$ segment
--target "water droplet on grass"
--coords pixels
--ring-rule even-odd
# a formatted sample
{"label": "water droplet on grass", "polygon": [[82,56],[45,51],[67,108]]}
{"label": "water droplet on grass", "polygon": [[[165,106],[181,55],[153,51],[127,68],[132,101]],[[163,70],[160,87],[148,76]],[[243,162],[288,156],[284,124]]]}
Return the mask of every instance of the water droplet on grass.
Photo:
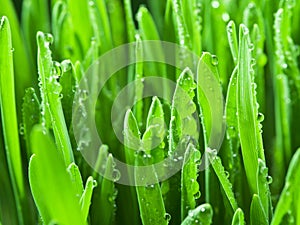
{"label": "water droplet on grass", "polygon": [[212,65],[217,66],[218,64],[218,57],[216,55],[212,55],[211,60]]}
{"label": "water droplet on grass", "polygon": [[164,221],[165,220],[169,222],[171,219],[171,215],[169,213],[165,213],[164,217]]}
{"label": "water droplet on grass", "polygon": [[272,177],[268,175],[266,179],[267,179],[267,183],[270,184],[273,182],[273,178]]}
{"label": "water droplet on grass", "polygon": [[257,118],[258,122],[260,122],[264,121],[264,114],[260,113],[258,113],[258,117]]}
{"label": "water droplet on grass", "polygon": [[219,1],[215,0],[211,2],[211,6],[216,9],[217,7],[218,9],[220,5]]}

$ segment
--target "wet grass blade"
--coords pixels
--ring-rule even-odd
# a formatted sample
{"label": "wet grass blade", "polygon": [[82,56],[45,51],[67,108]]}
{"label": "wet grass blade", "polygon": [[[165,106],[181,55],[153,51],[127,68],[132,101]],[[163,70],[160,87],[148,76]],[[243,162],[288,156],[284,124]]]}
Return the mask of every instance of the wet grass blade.
{"label": "wet grass blade", "polygon": [[233,217],[231,225],[245,225],[244,218],[244,214],[242,210],[243,209],[238,208],[235,212],[234,216]]}
{"label": "wet grass blade", "polygon": [[99,217],[102,225],[109,225],[115,221],[115,215],[116,207],[115,202],[118,192],[118,191],[115,187],[114,181],[118,181],[120,174],[120,172],[115,169],[114,166],[113,156],[110,154],[108,154],[105,166],[105,176],[102,181],[101,183],[100,192],[99,207],[97,208]]}
{"label": "wet grass blade", "polygon": [[300,182],[299,177],[300,179],[300,173],[299,175],[300,169],[299,167],[300,163],[300,149],[298,149],[294,155],[290,163],[288,171],[286,176],[285,183],[284,187],[281,193],[280,198],[277,204],[271,224],[272,225],[277,225],[282,224],[282,221],[285,215],[289,213],[296,216],[296,211],[299,214],[297,205],[299,205],[299,198],[294,198],[298,196],[298,191],[296,187],[298,186]]}
{"label": "wet grass blade", "polygon": [[58,83],[57,78],[60,75],[58,71],[54,66],[51,56],[51,52],[49,48],[50,45],[53,41],[53,37],[49,34],[45,34],[39,31],[37,35],[38,53],[38,64],[40,80],[41,84],[40,88],[42,97],[42,113],[44,116],[42,119],[42,124],[48,128],[52,127],[54,132],[55,137],[58,147],[62,152],[67,166],[74,160],[73,153],[65,120],[61,103],[61,92],[62,88],[60,84]]}
{"label": "wet grass blade", "polygon": [[[79,202],[73,185],[70,177],[67,172],[62,153],[58,151],[50,134],[44,127],[39,125],[34,127],[31,133],[31,147],[34,154],[30,159],[29,168],[29,180],[32,193],[36,204],[44,222],[45,223],[55,222],[61,224],[66,224],[70,223],[75,224],[86,224],[86,222],[81,211]],[[51,166],[55,164],[55,167]],[[53,207],[54,204],[57,207]]]}
{"label": "wet grass blade", "polygon": [[[196,85],[194,81],[192,72],[187,67],[181,74],[177,82],[175,90],[173,97],[171,109],[171,118],[169,126],[168,149],[168,155],[174,159],[174,161],[183,160],[184,153],[183,153],[186,149],[186,145],[190,142],[197,142],[199,135],[197,128],[197,122],[193,116],[196,111],[196,106],[193,100],[195,94],[194,92]],[[180,173],[177,173],[170,178],[162,183],[162,190],[167,211],[172,215],[172,224],[179,224],[181,220],[180,217],[180,210],[176,206],[175,202],[181,202],[180,191]],[[181,154],[182,158],[179,158]]]}
{"label": "wet grass blade", "polygon": [[36,80],[36,76],[34,76],[34,66],[33,59],[29,57],[27,45],[23,39],[22,34],[20,30],[20,26],[16,12],[14,8],[13,1],[10,0],[6,1],[1,1],[0,14],[1,18],[4,14],[8,19],[10,24],[11,24],[10,28],[12,37],[13,37],[11,50],[15,51],[13,59],[14,63],[15,76],[17,81],[16,86],[16,101],[18,106],[21,107],[21,102],[25,92],[25,89],[33,85],[33,84],[37,84]]}
{"label": "wet grass blade", "polygon": [[215,172],[227,197],[229,201],[233,211],[237,210],[238,206],[232,189],[232,184],[230,183],[229,178],[226,174],[226,172],[222,164],[220,157],[213,155],[217,152],[214,153],[212,149],[211,155],[209,155],[210,159],[210,161]]}
{"label": "wet grass blade", "polygon": [[191,144],[188,144],[187,149],[184,156],[183,166],[181,174],[181,220],[183,221],[188,214],[188,211],[195,208],[196,206],[196,200],[200,198],[201,194],[199,189],[199,185],[197,181],[198,174],[197,169],[197,167],[200,161],[201,155],[200,151],[195,148],[193,144],[189,143]]}
{"label": "wet grass blade", "polygon": [[89,211],[90,206],[93,192],[93,190],[97,184],[97,183],[91,176],[87,179],[85,188],[80,199],[81,210],[83,215],[84,220],[87,221],[88,217]]}
{"label": "wet grass blade", "polygon": [[237,100],[238,122],[242,152],[243,159],[248,182],[250,186],[253,193],[258,193],[257,186],[258,157],[257,144],[255,140],[257,140],[256,127],[255,128],[257,115],[255,115],[254,110],[255,105],[254,104],[252,85],[253,81],[251,73],[251,53],[249,47],[250,41],[249,36],[249,32],[248,28],[241,24],[240,29],[240,36],[238,60],[239,62],[238,68],[237,83],[238,86],[237,91]]}
{"label": "wet grass blade", "polygon": [[27,88],[25,92],[25,95],[23,99],[22,110],[22,123],[21,125],[20,132],[23,136],[25,140],[26,144],[27,155],[28,159],[29,159],[32,153],[30,151],[30,145],[31,147],[30,140],[30,134],[33,127],[35,125],[41,122],[40,109],[40,103],[36,94],[35,89],[31,88]]}
{"label": "wet grass blade", "polygon": [[235,65],[237,65],[238,61],[238,42],[237,35],[236,26],[234,22],[235,21],[230,21],[227,26],[227,35],[231,52]]}
{"label": "wet grass blade", "polygon": [[13,66],[13,56],[11,34],[10,25],[8,20],[6,17],[2,17],[0,23],[0,103],[3,132],[6,153],[9,171],[16,202],[20,224],[23,224],[23,220],[21,210],[21,202],[24,197],[25,199],[24,178],[22,168],[21,153],[19,140],[19,136],[15,95],[15,80]]}
{"label": "wet grass blade", "polygon": [[195,209],[189,211],[188,215],[181,224],[182,225],[193,225],[198,224],[207,225],[211,225],[212,223],[213,211],[212,206],[206,203],[199,206]]}
{"label": "wet grass blade", "polygon": [[[142,181],[142,186],[136,186],[136,190],[139,204],[140,215],[143,225],[167,225],[170,219],[170,215],[166,213],[159,183],[156,173],[153,166],[149,166],[152,168],[147,175],[143,170],[138,167],[142,166],[146,166],[144,159],[144,153],[136,155],[136,159],[135,176],[135,181],[141,183]],[[152,181],[157,181],[153,184]]]}
{"label": "wet grass blade", "polygon": [[264,208],[261,201],[260,197],[258,195],[254,194],[252,200],[250,210],[250,224],[253,225],[259,224],[262,225],[268,225],[269,223],[267,217],[267,216],[265,213]]}

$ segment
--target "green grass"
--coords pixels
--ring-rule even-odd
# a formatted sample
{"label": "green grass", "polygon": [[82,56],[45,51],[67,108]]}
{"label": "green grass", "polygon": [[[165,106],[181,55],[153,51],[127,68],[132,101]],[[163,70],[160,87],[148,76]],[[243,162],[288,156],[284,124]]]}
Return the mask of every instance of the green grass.
{"label": "green grass", "polygon": [[[18,1],[0,0],[0,107],[1,111],[0,136],[0,225],[54,224],[69,225],[99,224],[104,225],[179,225],[217,225],[221,224],[244,225],[285,225],[300,224],[300,195],[298,189],[300,182],[300,146],[299,115],[300,105],[299,29],[300,2],[296,0],[143,0],[139,1],[123,0],[23,0],[17,9]],[[78,109],[72,107],[81,79],[98,58],[116,47],[132,42],[137,45],[122,56],[138,62],[120,70],[109,79],[100,93],[95,106],[95,123],[103,143],[95,154],[95,171],[85,160],[79,151],[92,141],[87,124],[72,122],[74,112],[80,112],[85,115],[86,100],[95,93],[82,90]],[[135,101],[134,105],[124,109],[116,119],[123,134],[124,145],[117,137],[110,122],[112,106],[118,95],[129,83],[133,84],[128,96]],[[142,42],[149,40],[164,41],[179,44],[178,53],[171,56],[178,69],[165,63],[143,62],[157,55],[162,59],[169,57],[162,44],[150,47]],[[158,85],[167,100],[157,96],[142,98],[148,91],[148,81],[153,75],[173,82],[175,87],[169,88],[166,81]],[[119,183],[125,174],[117,169],[116,159],[136,167],[128,172],[128,179],[137,186],[127,186]],[[170,165],[156,166],[167,158],[176,163],[170,168],[176,170],[175,164],[181,168],[169,178]],[[83,140],[77,143],[74,135],[73,124],[82,131]],[[103,76],[94,73],[93,85],[103,81]],[[204,170],[201,158],[211,166]],[[224,139],[220,140],[214,136],[224,134]],[[104,64],[102,73],[110,70]],[[111,62],[119,60],[113,56]],[[96,171],[102,171],[104,178]]]}

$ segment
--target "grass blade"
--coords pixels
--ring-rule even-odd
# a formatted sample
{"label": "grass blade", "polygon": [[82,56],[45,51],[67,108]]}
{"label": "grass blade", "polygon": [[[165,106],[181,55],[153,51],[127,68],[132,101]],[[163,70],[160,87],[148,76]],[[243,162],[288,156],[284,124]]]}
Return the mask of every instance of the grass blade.
{"label": "grass blade", "polygon": [[268,225],[269,223],[267,217],[267,216],[265,213],[263,205],[262,205],[260,197],[258,195],[254,194],[252,200],[250,210],[250,224],[253,225],[258,225],[256,224],[264,225]]}
{"label": "grass blade", "polygon": [[[197,87],[194,81],[192,73],[187,67],[181,74],[177,82],[175,90],[173,97],[171,109],[171,118],[169,126],[169,134],[168,143],[169,141],[168,149],[168,155],[176,160],[183,160],[184,153],[183,153],[186,149],[188,142],[193,141],[197,142],[199,135],[197,128],[197,122],[193,116],[196,111],[196,106],[193,100],[195,94],[193,90]],[[175,203],[181,201],[180,192],[180,182],[181,180],[179,172],[169,179],[163,182],[162,187],[166,209],[172,216],[171,224],[179,224],[181,220],[180,217],[180,210],[177,208]]]}
{"label": "grass blade", "polygon": [[[166,213],[160,187],[157,177],[156,173],[153,166],[151,171],[149,171],[149,174],[145,174],[142,169],[138,168],[141,166],[145,166],[144,157],[144,153],[136,155],[136,159],[135,176],[135,180],[139,182],[143,181],[143,186],[136,186],[136,190],[139,204],[140,211],[140,215],[143,225],[167,225],[170,219],[170,215]],[[154,180],[158,181],[153,184],[148,182]]]}
{"label": "grass blade", "polygon": [[93,192],[94,187],[98,184],[96,182],[91,176],[87,179],[85,188],[80,199],[81,210],[83,215],[84,220],[86,221],[88,219],[88,215],[91,202],[91,200]]}
{"label": "grass blade", "polygon": [[40,113],[40,103],[36,94],[35,89],[31,88],[27,88],[25,92],[25,95],[23,99],[22,110],[22,124],[20,129],[20,133],[24,135],[24,137],[26,144],[26,146],[28,160],[31,155],[30,148],[31,144],[30,143],[30,134],[33,127],[35,125],[41,122]]}
{"label": "grass blade", "polygon": [[[116,189],[113,181],[105,178],[103,178],[100,189],[100,200],[99,198],[100,207],[98,207],[99,218],[101,219],[101,224],[106,225],[112,224],[115,219],[115,214],[116,208],[115,201],[118,193],[117,189]],[[110,154],[108,154],[106,163],[105,168],[105,177],[113,178],[116,182],[119,178],[119,171],[117,171],[114,167],[113,156]]]}
{"label": "grass blade", "polygon": [[[271,224],[272,225],[278,225],[282,223],[283,217],[291,211],[292,211],[292,215],[296,215],[294,210],[298,210],[297,204],[298,206],[299,204],[299,198],[294,198],[297,196],[298,192],[297,188],[300,182],[300,173],[299,175],[300,170],[299,165],[300,167],[300,149],[298,149],[294,155],[290,163],[285,182],[285,185],[283,189],[279,200],[277,204]],[[294,201],[294,207],[291,206]]]}
{"label": "grass blade", "polygon": [[[144,133],[142,138],[143,148],[146,153],[151,155],[153,159],[153,163],[156,163],[161,162],[164,158],[166,154],[164,150],[164,138],[166,134],[166,130],[165,126],[164,117],[163,107],[160,101],[157,97],[153,97],[151,106],[150,107],[147,119],[146,130]],[[155,171],[158,173],[163,175],[163,171]]]}
{"label": "grass blade", "polygon": [[243,209],[238,208],[235,212],[234,216],[233,217],[231,225],[245,225],[244,218],[244,214],[242,210]]}
{"label": "grass blade", "polygon": [[236,26],[234,22],[235,21],[230,21],[227,26],[227,35],[230,48],[234,63],[235,63],[236,66],[238,62],[238,42],[237,37]]}
{"label": "grass blade", "polygon": [[182,225],[193,225],[198,224],[207,225],[211,225],[212,223],[213,211],[211,205],[210,205],[206,203],[199,206],[195,209],[189,211],[188,215],[181,224]]}
{"label": "grass blade", "polygon": [[11,182],[16,200],[16,203],[18,211],[19,220],[20,224],[23,224],[22,218],[21,207],[21,202],[23,198],[25,198],[24,180],[22,168],[21,153],[20,148],[18,127],[16,106],[15,95],[15,89],[13,63],[13,56],[11,34],[10,25],[8,20],[6,17],[2,17],[0,23],[0,101],[1,115],[3,127],[3,131],[5,147]]}
{"label": "grass blade", "polygon": [[59,148],[63,153],[66,164],[67,165],[74,161],[72,149],[66,124],[61,103],[61,92],[62,88],[56,79],[59,74],[54,68],[49,47],[53,40],[53,38],[51,35],[38,32],[37,36],[38,52],[38,65],[41,84],[42,106],[42,112],[44,116],[42,120],[43,125],[48,128],[52,126],[56,141]]}
{"label": "grass blade", "polygon": [[[62,224],[66,224],[70,223],[74,224],[87,224],[81,212],[79,202],[71,180],[66,170],[66,168],[62,154],[58,151],[48,131],[40,125],[33,128],[31,135],[31,147],[34,154],[31,158],[29,165],[29,180],[31,189],[34,199],[44,223],[49,224],[53,219],[57,223]],[[54,204],[57,207],[53,207]],[[55,167],[52,166],[54,163]]]}
{"label": "grass blade", "polygon": [[196,206],[196,199],[199,199],[201,195],[199,188],[199,185],[197,181],[198,174],[197,169],[197,167],[201,157],[201,155],[200,151],[195,148],[193,144],[189,143],[187,147],[187,149],[184,156],[184,162],[181,174],[181,220],[183,221],[186,216],[188,215],[188,211],[195,208]]}
{"label": "grass blade", "polygon": [[68,166],[67,171],[70,177],[75,190],[76,196],[78,199],[79,200],[82,195],[84,190],[83,183],[80,171],[78,167],[75,163],[72,163]]}
{"label": "grass blade", "polygon": [[[238,68],[237,82],[238,86],[237,91],[237,102],[238,118],[238,122],[242,152],[243,159],[248,182],[251,188],[252,193],[258,193],[257,186],[258,157],[257,147],[257,143],[252,140],[257,140],[257,137],[255,123],[256,117],[254,109],[255,106],[254,103],[252,85],[251,85],[253,81],[251,75],[251,54],[249,48],[250,41],[249,38],[249,32],[248,28],[241,24],[240,29],[240,35],[239,52],[238,59],[239,63]],[[247,104],[244,104],[246,100]]]}
{"label": "grass blade", "polygon": [[1,18],[4,14],[8,19],[10,24],[11,34],[13,38],[11,50],[15,51],[14,52],[14,59],[13,57],[14,64],[15,76],[17,81],[16,84],[16,101],[18,106],[22,105],[21,104],[22,98],[24,95],[25,89],[37,83],[34,74],[34,66],[33,60],[29,56],[27,46],[22,37],[22,33],[20,31],[20,25],[13,4],[12,0],[8,0],[6,1],[1,1],[0,14]]}
{"label": "grass blade", "polygon": [[220,157],[213,155],[217,152],[214,153],[212,149],[211,155],[209,155],[210,160],[213,168],[221,184],[228,199],[233,210],[234,211],[236,211],[238,207],[234,194],[232,189],[232,185],[229,180],[221,161]]}

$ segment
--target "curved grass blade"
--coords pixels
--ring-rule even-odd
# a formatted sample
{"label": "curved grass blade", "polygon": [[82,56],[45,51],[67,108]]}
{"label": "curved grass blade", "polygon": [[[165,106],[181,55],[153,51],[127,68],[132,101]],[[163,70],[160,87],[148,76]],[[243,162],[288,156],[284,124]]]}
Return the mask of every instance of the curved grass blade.
{"label": "curved grass blade", "polygon": [[171,111],[170,131],[169,144],[169,155],[172,155],[176,149],[177,145],[186,137],[188,136],[194,140],[198,140],[199,135],[197,127],[197,123],[193,116],[196,111],[196,106],[193,100],[195,95],[194,91],[196,88],[196,84],[195,84],[193,75],[190,69],[186,68],[181,74],[177,82],[172,102]]}
{"label": "curved grass blade", "polygon": [[253,44],[253,48],[254,48],[252,53],[253,57],[253,60],[256,64],[252,66],[255,71],[255,75],[254,78],[257,85],[257,90],[256,88],[257,96],[257,100],[259,104],[261,112],[265,113],[265,87],[264,66],[266,65],[267,61],[266,55],[264,53],[264,44],[265,40],[264,27],[263,15],[261,10],[254,2],[250,2],[244,11],[244,16],[243,20],[246,26],[251,29],[251,39]]}
{"label": "curved grass blade", "polygon": [[30,148],[31,144],[30,143],[30,134],[33,127],[35,125],[41,122],[40,113],[40,103],[36,94],[35,89],[31,88],[27,88],[25,92],[25,95],[23,99],[22,110],[22,124],[20,129],[20,133],[24,135],[24,137],[26,144],[26,146],[28,160],[31,155]]}
{"label": "curved grass blade", "polygon": [[124,137],[125,153],[125,157],[128,164],[134,165],[135,161],[135,152],[140,149],[140,133],[136,119],[131,110],[128,110],[125,115],[124,124]]}
{"label": "curved grass blade", "polygon": [[64,116],[66,123],[68,129],[70,129],[72,118],[73,100],[76,87],[76,72],[74,67],[70,60],[64,60],[61,64],[61,68],[62,74],[59,80],[59,82],[62,87],[62,92],[61,90],[62,97],[61,101],[64,114]]}
{"label": "curved grass blade", "polygon": [[[136,119],[130,109],[125,113],[124,124],[124,133],[125,159],[127,164],[131,165],[135,165],[135,155],[140,148],[141,147],[140,136],[141,135],[139,129]],[[127,189],[123,189],[123,196],[124,200],[120,198],[120,201],[125,202],[131,201],[131,208],[130,215],[127,209],[125,209],[124,216],[127,217],[129,216],[134,218],[127,218],[125,224],[129,223],[130,224],[135,225],[140,223],[139,218],[134,216],[139,212],[138,205],[137,196],[135,187],[130,187]],[[131,183],[134,183],[134,171],[128,169],[128,176]],[[121,192],[122,190],[120,190],[120,194]]]}
{"label": "curved grass blade", "polygon": [[17,81],[16,84],[16,101],[18,106],[21,106],[22,97],[24,96],[25,89],[31,86],[36,83],[34,74],[34,66],[33,60],[28,53],[27,43],[24,42],[22,35],[17,15],[12,0],[1,1],[0,14],[1,21],[3,21],[4,19],[1,18],[4,14],[7,18],[5,20],[9,20],[11,32],[13,38],[12,42],[12,46],[10,49],[14,51],[14,58],[13,56],[15,76]]}
{"label": "curved grass blade", "polygon": [[78,202],[79,201],[82,195],[84,190],[83,183],[80,171],[78,167],[75,163],[71,163],[67,169],[67,171],[70,177],[75,190],[76,196],[78,198]]}
{"label": "curved grass blade", "polygon": [[233,59],[235,65],[237,65],[238,61],[238,41],[237,37],[236,26],[234,22],[234,21],[231,20],[228,24],[227,27],[227,36],[231,52]]}
{"label": "curved grass blade", "polygon": [[267,216],[265,213],[264,208],[261,201],[260,197],[258,195],[254,194],[252,200],[250,210],[250,224],[253,225],[258,225],[256,224],[264,225],[268,225],[269,223],[267,217]]}
{"label": "curved grass blade", "polygon": [[235,212],[234,216],[233,217],[231,225],[245,225],[244,218],[244,214],[242,210],[243,209],[238,208]]}
{"label": "curved grass blade", "polygon": [[192,225],[199,224],[206,225],[210,225],[212,224],[213,210],[211,206],[207,203],[206,203],[199,206],[195,209],[189,211],[188,215],[181,224],[182,225]]}
{"label": "curved grass blade", "polygon": [[209,159],[216,174],[221,184],[228,199],[233,210],[234,211],[236,211],[238,207],[234,194],[232,188],[232,184],[231,184],[223,166],[220,157],[216,156],[216,151],[215,153],[212,149],[209,155]]}
{"label": "curved grass blade", "polygon": [[15,197],[19,220],[20,224],[23,224],[23,220],[21,210],[21,202],[25,197],[24,182],[24,178],[22,169],[21,152],[20,148],[18,127],[17,118],[16,102],[15,97],[15,89],[13,63],[13,56],[12,47],[11,32],[9,22],[6,17],[2,17],[0,23],[0,102],[1,114],[3,130],[3,134],[7,159],[10,176]]}
{"label": "curved grass blade", "polygon": [[55,138],[58,147],[62,152],[67,166],[74,161],[72,149],[66,124],[63,113],[61,102],[61,92],[62,88],[56,79],[59,74],[55,69],[52,61],[51,54],[49,47],[53,40],[53,37],[49,34],[45,34],[39,31],[37,35],[38,53],[38,64],[40,80],[41,84],[40,86],[41,90],[42,102],[42,113],[44,116],[42,120],[43,125],[48,128],[52,127],[54,132]]}
{"label": "curved grass blade", "polygon": [[[156,163],[161,162],[164,158],[166,154],[164,150],[164,144],[165,146],[164,139],[166,134],[166,130],[165,126],[164,117],[163,107],[160,101],[157,97],[153,97],[151,106],[150,107],[147,119],[146,130],[144,133],[142,138],[143,148],[145,152],[153,157],[153,163]],[[164,171],[155,171],[158,173],[162,173]]]}
{"label": "curved grass blade", "polygon": [[195,148],[193,144],[189,143],[187,147],[187,149],[184,156],[183,166],[181,174],[181,220],[183,221],[186,216],[188,215],[188,211],[195,208],[196,204],[196,199],[200,198],[201,194],[199,189],[199,185],[197,181],[198,174],[197,169],[197,167],[201,157],[201,155],[200,151]]}
{"label": "curved grass blade", "polygon": [[[292,158],[289,167],[286,177],[285,181],[285,185],[281,193],[281,195],[276,207],[273,218],[271,224],[272,225],[280,225],[283,219],[286,214],[290,213],[295,216],[297,211],[297,215],[299,215],[298,208],[299,202],[299,198],[294,198],[297,197],[298,191],[297,187],[299,186],[300,182],[300,149],[298,149]],[[293,201],[294,203],[294,207],[292,207]]]}
{"label": "curved grass blade", "polygon": [[[227,127],[226,136],[230,144],[230,146],[233,156],[235,153],[236,157],[239,153],[238,149],[239,145],[238,130],[238,123],[236,119],[237,109],[237,100],[236,96],[237,92],[237,68],[236,66],[230,78],[229,85],[227,91],[225,107],[225,111]],[[231,166],[235,169],[240,170],[240,169],[236,167],[238,162],[232,160],[232,164],[236,164]]]}
{"label": "curved grass blade", "polygon": [[251,188],[252,193],[258,193],[257,186],[258,157],[259,153],[258,154],[257,142],[254,140],[258,140],[256,129],[256,120],[255,109],[253,93],[252,86],[253,79],[251,73],[251,53],[249,47],[250,42],[249,37],[249,32],[248,28],[241,24],[240,29],[240,36],[238,60],[239,62],[238,68],[237,83],[237,100],[238,122],[242,152],[243,159],[248,182]]}
{"label": "curved grass blade", "polygon": [[86,224],[86,222],[81,211],[78,199],[76,196],[76,192],[72,183],[70,176],[68,175],[62,154],[57,149],[48,131],[43,126],[39,125],[34,127],[31,133],[31,147],[34,154],[31,158],[29,165],[29,180],[32,193],[36,204],[44,223],[46,224],[50,223],[53,219],[60,224]]}
{"label": "curved grass blade", "polygon": [[80,199],[81,210],[83,215],[84,220],[87,221],[88,217],[89,210],[91,202],[93,191],[93,190],[97,184],[97,183],[91,176],[87,179],[85,188]]}
{"label": "curved grass blade", "polygon": [[[192,73],[187,67],[181,74],[177,82],[175,90],[173,97],[171,109],[171,118],[169,126],[168,149],[168,155],[173,158],[175,163],[179,160],[183,160],[184,152],[186,149],[188,142],[193,141],[197,142],[199,135],[197,127],[197,122],[195,119],[194,114],[196,111],[196,106],[193,100],[195,94],[194,91],[196,87]],[[180,173],[177,173],[173,176],[167,180],[162,183],[162,187],[166,209],[172,216],[172,224],[179,224],[181,220],[180,217],[180,209],[176,207],[176,203],[181,201],[180,193],[181,183]]]}
{"label": "curved grass blade", "polygon": [[[223,118],[223,100],[222,89],[220,85],[220,81],[217,66],[217,57],[207,52],[204,52],[199,61],[197,71],[197,99],[200,110],[200,117],[202,125],[203,131],[203,136],[205,152],[204,154],[207,154],[206,150],[210,147],[216,149],[222,144],[214,138],[210,138],[212,133],[217,133],[222,134],[223,125],[223,121],[216,121],[216,118]],[[211,177],[210,172],[210,168],[205,168],[205,197],[207,202],[210,202],[210,185],[215,185],[210,183]],[[205,166],[209,165],[209,160],[207,156],[204,157],[205,162],[203,162],[200,166]],[[219,124],[214,126],[213,124]],[[210,102],[207,100],[210,99]]]}
{"label": "curved grass blade", "polygon": [[258,173],[258,194],[261,204],[263,208],[263,211],[268,221],[269,221],[269,218],[272,218],[273,214],[273,210],[272,206],[270,189],[269,188],[269,184],[273,183],[272,182],[272,177],[268,175],[268,168],[267,168],[265,163],[263,160],[259,159],[258,164],[259,168]]}
{"label": "curved grass blade", "polygon": [[[138,200],[140,211],[140,215],[143,225],[167,225],[170,219],[170,215],[166,213],[161,191],[158,179],[155,171],[153,166],[151,166],[153,170],[148,173],[150,174],[146,174],[138,167],[145,166],[144,157],[145,152],[141,154],[137,154],[136,159],[135,176],[135,180],[140,182],[143,181],[143,186],[136,186],[136,189]],[[153,184],[148,182],[154,180],[158,181]]]}

